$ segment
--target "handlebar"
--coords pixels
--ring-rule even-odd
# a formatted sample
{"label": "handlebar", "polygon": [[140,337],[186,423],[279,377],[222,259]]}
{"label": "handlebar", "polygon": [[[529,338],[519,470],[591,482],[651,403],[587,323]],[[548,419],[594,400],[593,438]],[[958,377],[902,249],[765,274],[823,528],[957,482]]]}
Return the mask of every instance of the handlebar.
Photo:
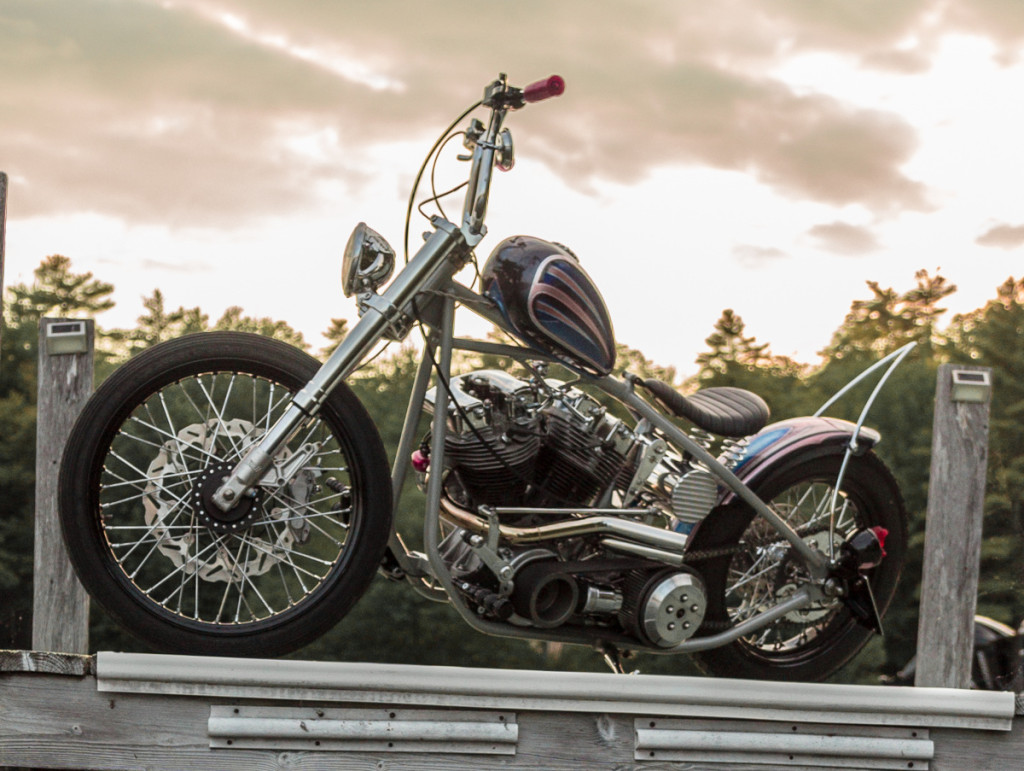
{"label": "handlebar", "polygon": [[487,86],[481,104],[495,110],[516,110],[522,108],[528,103],[532,103],[563,94],[565,90],[565,81],[561,76],[554,75],[531,84],[522,89],[514,87],[508,85],[506,77],[503,72],[499,78]]}
{"label": "handlebar", "polygon": [[538,81],[527,86],[523,89],[523,98],[526,103],[531,103],[562,95],[565,90],[565,81],[561,76],[553,75],[543,80]]}
{"label": "handlebar", "polygon": [[[463,225],[469,233],[480,237],[485,232],[483,224],[487,205],[492,171],[503,120],[507,110],[516,110],[528,104],[561,95],[565,89],[565,82],[562,77],[554,75],[520,89],[508,85],[506,77],[503,73],[485,89],[484,97],[478,104],[491,109],[489,122],[486,129],[467,132],[466,136],[475,147],[463,214]],[[511,139],[507,144],[511,150]]]}

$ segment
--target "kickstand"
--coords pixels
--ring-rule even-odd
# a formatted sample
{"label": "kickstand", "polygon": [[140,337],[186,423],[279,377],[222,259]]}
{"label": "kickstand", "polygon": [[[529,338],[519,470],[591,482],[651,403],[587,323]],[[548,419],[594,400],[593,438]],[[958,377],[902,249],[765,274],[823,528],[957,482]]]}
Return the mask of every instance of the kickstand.
{"label": "kickstand", "polygon": [[639,674],[639,670],[634,670],[630,672],[626,671],[623,665],[623,659],[630,657],[630,652],[622,652],[612,644],[606,643],[601,643],[598,648],[604,660],[615,674]]}

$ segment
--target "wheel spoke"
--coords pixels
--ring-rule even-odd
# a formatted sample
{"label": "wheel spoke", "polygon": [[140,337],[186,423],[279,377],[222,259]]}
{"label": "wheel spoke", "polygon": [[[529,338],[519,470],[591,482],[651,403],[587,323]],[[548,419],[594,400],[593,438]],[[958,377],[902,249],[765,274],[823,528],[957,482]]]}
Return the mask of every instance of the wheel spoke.
{"label": "wheel spoke", "polygon": [[[733,623],[739,623],[757,615],[785,599],[808,577],[786,544],[778,540],[766,542],[763,524],[755,518],[740,542],[749,543],[746,561],[737,564],[735,557],[727,579],[726,594],[729,615]],[[790,487],[770,502],[771,508],[809,541],[825,537],[819,525],[830,519],[833,485],[824,482],[808,481]],[[790,614],[745,639],[745,644],[762,651],[780,654],[810,644],[834,615],[839,605],[819,603]],[[836,514],[836,539],[846,538],[846,529],[854,527],[857,514],[856,508],[845,494],[839,493],[842,504]]]}
{"label": "wheel spoke", "polygon": [[367,586],[377,565],[365,555],[384,547],[390,523],[388,508],[370,491],[387,488],[387,472],[371,421],[345,386],[328,393],[318,414],[278,448],[277,468],[299,467],[297,473],[280,485],[254,486],[255,495],[224,512],[209,500],[221,477],[272,430],[317,368],[307,356],[254,336],[221,333],[169,342],[132,359],[105,381],[92,404],[94,423],[78,430],[79,456],[62,475],[62,501],[75,501],[62,516],[66,527],[77,528],[86,557],[75,562],[89,574],[88,589],[109,596],[111,613],[126,623],[136,618],[139,635],[156,647],[199,652],[250,654],[261,651],[260,631],[282,627],[295,634],[272,634],[268,640],[268,656],[288,652],[288,639],[307,640],[322,624],[316,613],[338,618]]}

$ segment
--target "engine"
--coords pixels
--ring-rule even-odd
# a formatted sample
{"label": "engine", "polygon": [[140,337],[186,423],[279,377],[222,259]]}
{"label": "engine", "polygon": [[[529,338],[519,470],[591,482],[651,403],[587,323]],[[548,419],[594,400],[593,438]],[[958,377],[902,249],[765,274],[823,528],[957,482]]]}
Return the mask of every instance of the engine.
{"label": "engine", "polygon": [[[655,435],[632,429],[584,391],[554,379],[524,381],[500,370],[482,370],[452,378],[445,437],[444,496],[465,518],[481,521],[477,514],[481,505],[497,507],[502,527],[527,528],[581,515],[572,510],[642,506],[660,526],[684,532],[713,507],[716,488],[707,471],[686,460]],[[459,589],[479,614],[512,624],[547,629],[568,625],[608,628],[643,645],[664,648],[678,644],[694,633],[702,622],[706,603],[703,581],[694,570],[613,549],[609,551],[602,541],[570,536],[540,543],[504,543],[495,551],[489,549],[478,525],[459,526],[444,540],[441,553]],[[434,412],[436,393],[427,393],[426,410]],[[530,509],[524,513],[508,513],[509,509]]]}
{"label": "engine", "polygon": [[[593,505],[617,479],[627,474],[636,439],[633,431],[587,394],[560,381],[528,382],[498,370],[483,370],[451,378],[451,390],[458,407],[449,404],[445,448],[446,494],[461,505],[475,510],[479,505],[553,507]],[[427,406],[432,412],[434,392],[427,394]]]}

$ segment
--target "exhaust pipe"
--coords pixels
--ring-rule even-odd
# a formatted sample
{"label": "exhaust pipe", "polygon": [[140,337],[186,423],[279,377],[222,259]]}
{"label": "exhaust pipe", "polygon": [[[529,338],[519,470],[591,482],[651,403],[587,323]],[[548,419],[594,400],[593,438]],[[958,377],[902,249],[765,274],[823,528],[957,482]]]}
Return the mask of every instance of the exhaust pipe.
{"label": "exhaust pipe", "polygon": [[[583,509],[578,512],[591,515],[534,527],[517,527],[498,525],[501,539],[511,544],[527,544],[587,535],[612,535],[638,542],[649,546],[682,555],[689,536],[654,527],[630,520],[621,519],[618,515],[632,511],[645,514],[647,510]],[[482,517],[458,506],[449,499],[443,497],[440,502],[441,514],[452,523],[467,530],[484,535],[488,533],[488,521]],[[559,510],[518,508],[514,509],[495,509],[495,513],[525,514],[530,513],[548,514],[559,513]]]}

